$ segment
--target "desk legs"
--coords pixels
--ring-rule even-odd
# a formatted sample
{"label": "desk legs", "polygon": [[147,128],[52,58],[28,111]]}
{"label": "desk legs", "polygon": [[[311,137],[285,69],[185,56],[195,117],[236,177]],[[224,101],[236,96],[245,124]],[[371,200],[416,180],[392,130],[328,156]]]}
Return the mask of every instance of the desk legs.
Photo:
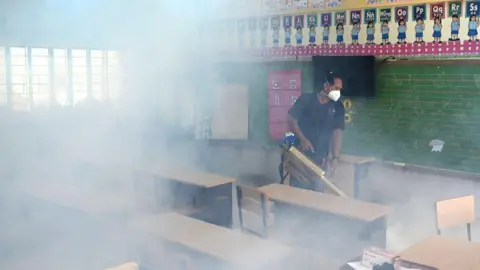
{"label": "desk legs", "polygon": [[316,211],[279,202],[275,202],[275,227],[289,230],[294,237],[293,242],[298,246],[303,246],[309,248],[313,248],[328,255],[339,256],[345,261],[357,255],[364,247],[373,246],[381,248],[386,248],[386,218],[382,217],[376,220],[369,222],[351,219],[344,217]]}
{"label": "desk legs", "polygon": [[[178,182],[173,180],[155,179],[155,192],[157,211],[178,211],[182,214],[207,222],[217,225],[229,228],[233,227],[233,217],[232,213],[233,201],[233,184],[229,183],[210,188],[203,188]],[[187,210],[187,212],[178,210]],[[190,213],[188,210],[192,210]]]}
{"label": "desk legs", "polygon": [[233,224],[233,187],[232,183],[228,183],[219,186],[207,189],[203,189],[201,193],[194,200],[194,207],[203,210],[197,215],[192,216],[197,218],[216,225],[229,228],[232,228]]}
{"label": "desk legs", "polygon": [[355,164],[354,167],[354,198],[356,199],[360,199],[361,194],[360,193],[361,190],[360,185],[362,180],[364,186],[368,184],[365,180],[368,176],[368,172],[370,164]]}

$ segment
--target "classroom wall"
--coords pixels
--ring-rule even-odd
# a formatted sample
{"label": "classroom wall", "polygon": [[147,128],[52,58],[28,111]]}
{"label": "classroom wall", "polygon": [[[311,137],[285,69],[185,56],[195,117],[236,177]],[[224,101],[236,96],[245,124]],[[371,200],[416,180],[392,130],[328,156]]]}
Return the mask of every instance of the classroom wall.
{"label": "classroom wall", "polygon": [[[261,38],[261,31],[257,30],[253,31],[244,30],[243,36],[238,30],[233,28],[229,30],[220,30],[227,32],[220,38],[216,40],[211,40],[222,50],[231,51],[249,49],[262,49],[260,42]],[[446,18],[442,20],[442,41],[447,42],[450,36],[452,18]],[[407,23],[407,42],[411,43],[415,41],[415,28],[416,22],[410,17]],[[459,38],[462,40],[468,40],[468,18],[460,17],[460,25]],[[433,21],[429,20],[425,20],[424,42],[433,42]],[[389,24],[390,30],[390,42],[397,43],[398,28],[398,24],[392,20]],[[344,26],[345,31],[344,38],[344,44],[352,44],[351,32],[352,26],[348,21]],[[362,21],[359,39],[359,44],[366,44],[366,25]],[[378,20],[375,26],[375,43],[379,44],[382,43],[380,29],[381,25]],[[329,44],[336,44],[336,38],[335,25],[330,26]],[[272,39],[273,31],[270,26],[266,33],[267,41],[267,47],[273,47]],[[316,44],[322,44],[323,27],[317,27],[316,30],[317,35],[316,40]],[[302,28],[303,40],[303,45],[308,45],[309,28]],[[285,32],[282,27],[279,32],[280,46],[285,46]],[[296,30],[292,28],[292,45],[295,46],[295,38]]]}
{"label": "classroom wall", "polygon": [[[345,32],[344,37],[345,44],[352,44],[351,33],[352,28],[351,19],[351,13],[360,12],[361,29],[358,42],[363,45],[366,41],[366,32],[365,9],[376,9],[375,43],[379,44],[382,42],[380,29],[381,23],[381,10],[387,8],[391,9],[391,18],[389,23],[390,31],[390,42],[397,43],[398,24],[395,20],[396,7],[407,7],[407,38],[407,42],[415,42],[416,9],[414,4],[423,4],[416,1],[405,3],[385,3],[377,5],[371,5],[350,1],[345,1],[340,6],[333,8],[323,8],[299,10],[293,10],[288,12],[257,15],[255,14],[242,18],[226,19],[216,24],[209,24],[204,26],[205,32],[214,32],[202,35],[210,41],[210,46],[214,44],[223,50],[232,51],[250,49],[261,49],[262,34],[266,37],[266,47],[273,47],[273,38],[272,21],[276,19],[279,21],[279,46],[283,47],[285,43],[284,17],[291,17],[292,24],[291,31],[291,45],[296,46],[295,35],[296,31],[294,22],[299,15],[303,16],[303,45],[308,45],[309,31],[307,20],[308,15],[315,14],[317,19],[316,38],[316,44],[322,44],[323,25],[322,14],[331,14],[329,44],[336,44],[336,18],[338,12],[345,12],[344,25]],[[451,16],[453,12],[449,12],[450,2],[424,1],[425,28],[424,33],[424,42],[433,42],[433,20],[430,18],[433,12],[432,7],[443,3],[442,36],[442,41],[447,41],[451,36]],[[468,40],[468,23],[469,19],[466,14],[466,2],[462,2],[459,12],[460,29],[459,36],[460,40]],[[267,31],[261,31],[260,24],[267,24]]]}
{"label": "classroom wall", "polygon": [[[480,146],[478,139],[480,132],[480,97],[480,66],[478,60],[418,60],[379,63],[377,74],[377,96],[372,99],[350,99],[352,106],[346,110],[352,119],[346,126],[343,152],[365,156],[373,156],[385,160],[480,173]],[[268,121],[267,80],[269,71],[277,69],[302,69],[302,89],[307,92],[313,91],[313,69],[312,62],[279,62],[266,64],[251,64],[248,70],[257,76],[250,80],[249,139],[251,145],[277,147],[278,142],[268,140]],[[436,139],[443,141],[444,146],[441,152],[432,152],[431,141]]]}

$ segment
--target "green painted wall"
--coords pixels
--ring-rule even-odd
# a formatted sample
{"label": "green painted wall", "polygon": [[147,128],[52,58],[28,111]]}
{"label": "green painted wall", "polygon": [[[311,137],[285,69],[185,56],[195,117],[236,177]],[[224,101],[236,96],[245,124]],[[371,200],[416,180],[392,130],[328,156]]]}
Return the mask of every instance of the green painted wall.
{"label": "green painted wall", "polygon": [[[397,61],[379,65],[377,76],[377,96],[373,99],[354,99],[350,112],[353,118],[346,128],[343,152],[347,153],[377,157],[385,160],[480,173],[480,65],[464,65],[460,61],[456,64],[444,64],[440,61],[430,63],[410,61]],[[281,69],[303,69],[303,91],[312,91],[313,71],[311,62],[285,62],[283,63],[248,64],[245,74],[250,86],[250,141],[255,144],[272,146],[277,143],[268,141],[267,75],[270,70]],[[429,144],[434,138],[446,142],[442,152],[432,152]]]}
{"label": "green painted wall", "polygon": [[[388,160],[428,166],[475,172],[480,172],[480,66],[455,64],[421,64],[411,61],[405,64],[392,62],[379,67],[377,75],[377,98],[370,100],[354,100],[352,110],[353,121],[347,129],[344,148],[346,152],[357,154],[374,156]],[[442,153],[432,152],[429,144],[432,139],[439,139],[445,142]]]}

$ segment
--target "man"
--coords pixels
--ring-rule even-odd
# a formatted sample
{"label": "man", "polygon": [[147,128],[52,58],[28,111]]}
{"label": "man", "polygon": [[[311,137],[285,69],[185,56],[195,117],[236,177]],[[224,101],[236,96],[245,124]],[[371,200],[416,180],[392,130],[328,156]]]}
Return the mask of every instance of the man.
{"label": "man", "polygon": [[[342,81],[339,76],[329,73],[324,79],[323,89],[314,94],[304,94],[300,97],[289,111],[289,123],[292,130],[295,134],[301,150],[323,169],[328,172],[333,173],[340,154],[344,127],[345,111],[343,104],[339,100],[342,87]],[[323,191],[323,185],[317,181],[318,185],[313,186],[313,183],[307,185],[291,176],[290,179],[290,185],[297,187],[320,191]]]}

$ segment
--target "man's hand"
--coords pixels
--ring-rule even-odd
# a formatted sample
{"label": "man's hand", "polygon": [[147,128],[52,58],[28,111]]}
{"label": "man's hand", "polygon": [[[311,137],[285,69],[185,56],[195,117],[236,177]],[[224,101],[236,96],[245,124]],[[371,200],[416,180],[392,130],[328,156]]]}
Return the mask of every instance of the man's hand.
{"label": "man's hand", "polygon": [[337,166],[338,162],[338,158],[331,158],[330,160],[329,158],[328,171],[328,176],[330,177],[334,176]]}
{"label": "man's hand", "polygon": [[301,139],[300,141],[301,147],[303,151],[309,151],[313,152],[314,150],[313,146],[309,140],[307,139]]}

